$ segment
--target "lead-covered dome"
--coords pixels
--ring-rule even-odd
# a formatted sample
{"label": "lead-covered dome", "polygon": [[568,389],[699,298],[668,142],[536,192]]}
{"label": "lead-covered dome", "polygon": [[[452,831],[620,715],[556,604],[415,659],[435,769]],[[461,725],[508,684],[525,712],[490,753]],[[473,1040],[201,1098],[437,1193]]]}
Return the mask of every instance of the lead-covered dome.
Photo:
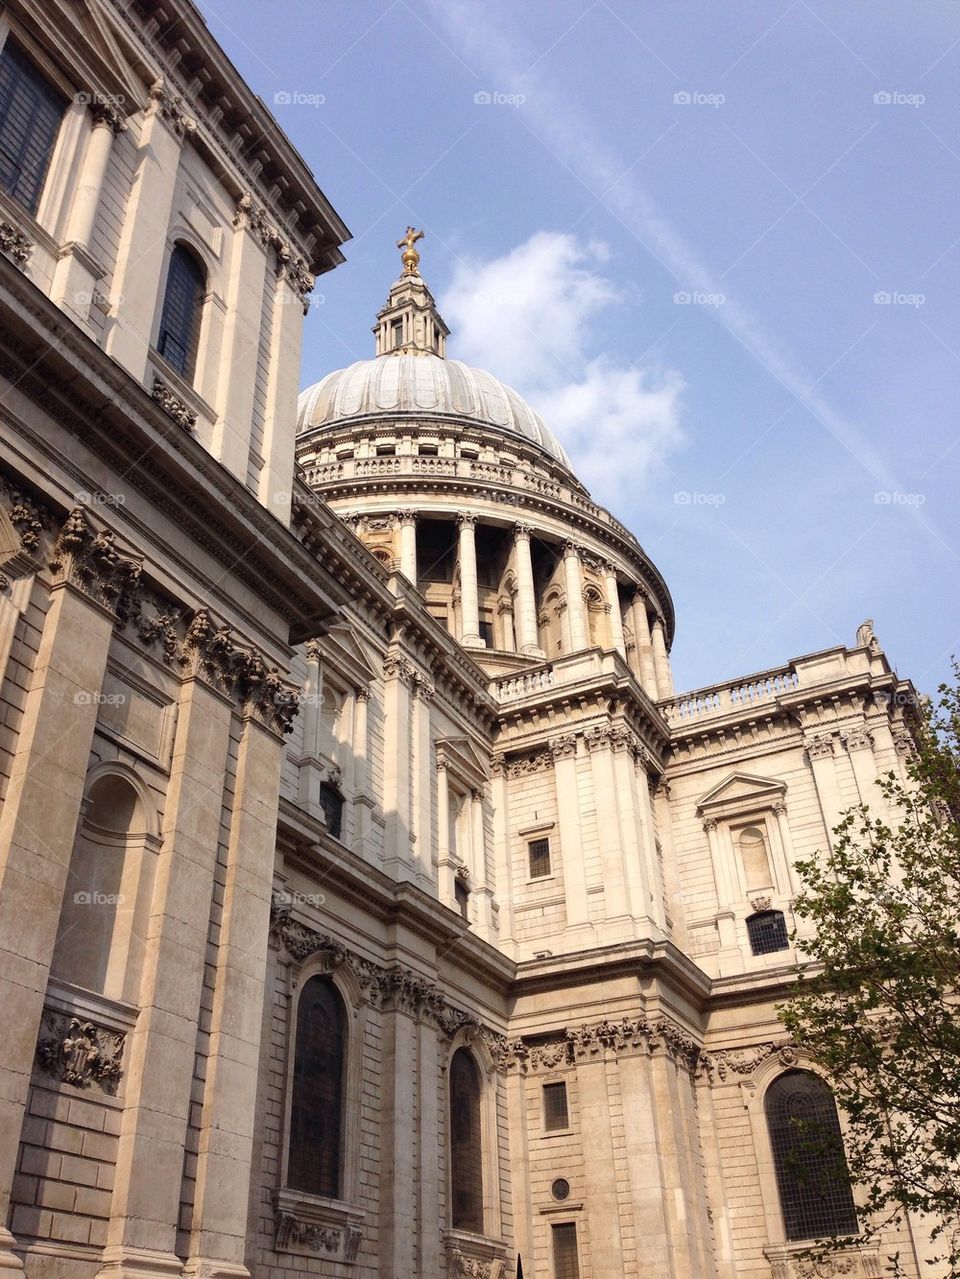
{"label": "lead-covered dome", "polygon": [[570,461],[556,437],[540,417],[517,392],[486,371],[424,351],[399,351],[356,363],[328,375],[300,395],[298,415],[298,433],[316,428],[341,427],[346,423],[403,418],[453,418],[498,430],[534,444],[570,470]]}

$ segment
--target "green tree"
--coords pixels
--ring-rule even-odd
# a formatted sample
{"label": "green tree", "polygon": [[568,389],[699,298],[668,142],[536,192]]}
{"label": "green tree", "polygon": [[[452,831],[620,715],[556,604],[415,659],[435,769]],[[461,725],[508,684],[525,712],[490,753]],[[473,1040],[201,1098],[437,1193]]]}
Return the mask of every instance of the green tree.
{"label": "green tree", "polygon": [[804,888],[796,904],[797,915],[815,928],[813,938],[804,938],[795,991],[779,1011],[792,1037],[828,1075],[846,1120],[845,1142],[850,1173],[865,1195],[864,1232],[870,1234],[908,1210],[927,1213],[952,1279],[960,1279],[960,839],[960,667],[954,664],[955,684],[940,686],[938,702],[917,708],[910,722],[916,744],[906,766],[907,781],[892,771],[879,780],[878,801],[849,811],[836,829],[833,851],[797,865]]}

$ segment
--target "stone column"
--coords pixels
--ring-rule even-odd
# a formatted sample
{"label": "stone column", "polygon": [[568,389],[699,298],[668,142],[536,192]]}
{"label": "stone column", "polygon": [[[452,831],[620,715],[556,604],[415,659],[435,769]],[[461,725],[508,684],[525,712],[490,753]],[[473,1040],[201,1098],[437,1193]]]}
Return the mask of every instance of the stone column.
{"label": "stone column", "polygon": [[537,611],[531,553],[531,526],[517,523],[514,527],[514,545],[517,587],[516,635],[519,652],[542,658],[544,654],[540,647],[537,620]]}
{"label": "stone column", "polygon": [[567,939],[573,947],[594,941],[594,931],[589,921],[589,909],[582,843],[579,802],[576,771],[576,736],[569,734],[551,741],[550,748],[554,763],[558,821],[563,867]]}
{"label": "stone column", "polygon": [[319,802],[320,784],[323,779],[325,765],[320,760],[323,684],[322,652],[319,640],[314,639],[307,642],[306,649],[307,671],[301,707],[303,740],[299,768],[299,801],[306,811],[317,817],[323,817],[323,811]]}
{"label": "stone column", "polygon": [[56,267],[51,294],[52,300],[59,305],[66,304],[83,322],[87,321],[94,290],[103,268],[92,258],[91,247],[97,211],[100,202],[114,138],[126,125],[116,110],[105,104],[97,104],[92,108],[93,124],[74,191],[74,196],[64,234],[64,247]]}
{"label": "stone column", "polygon": [[369,792],[368,735],[368,706],[370,693],[368,688],[357,688],[355,692],[353,749],[354,759],[354,800],[355,810],[353,826],[353,850],[368,861],[371,857],[369,836],[371,817],[375,804],[374,798]]}
{"label": "stone column", "polygon": [[260,476],[258,492],[260,500],[285,526],[290,523],[295,447],[296,416],[304,315],[307,307],[307,297],[315,282],[302,260],[295,257],[288,246],[281,244],[278,249],[277,279],[272,312],[268,383],[264,416],[262,452],[264,463]]}
{"label": "stone column", "polygon": [[833,735],[829,732],[820,732],[807,737],[804,742],[814,779],[816,791],[824,823],[824,831],[827,847],[832,850],[834,843],[834,829],[840,822],[843,805],[840,794],[834,759]]}
{"label": "stone column", "polygon": [[[614,771],[612,735],[608,727],[587,735],[586,742],[589,750],[596,812],[605,816],[599,823],[598,835],[604,891],[604,918],[598,929],[598,940],[605,942],[623,941],[632,936],[631,909],[626,876],[625,859],[626,850],[620,828],[620,816],[628,796],[619,793]],[[629,825],[631,815],[629,811],[622,814]]]}
{"label": "stone column", "polygon": [[122,1114],[111,1214],[99,1273],[102,1279],[154,1279],[165,1274],[180,1275],[182,1265],[175,1254],[185,1135],[190,1113],[198,1017],[206,964],[212,897],[222,816],[232,703],[221,691],[206,683],[200,648],[192,650],[192,665],[182,683],[151,915],[146,939],[139,1016],[128,1040],[125,1105]]}
{"label": "stone column", "polygon": [[564,564],[567,611],[569,630],[570,651],[575,652],[589,647],[589,638],[583,594],[582,566],[580,556],[580,548],[574,542],[565,542],[564,547]]}
{"label": "stone column", "polygon": [[499,943],[509,954],[513,954],[513,883],[512,862],[509,835],[509,810],[507,772],[507,765],[502,755],[498,754],[493,757],[492,766],[493,845],[497,892],[499,902],[498,927]]}
{"label": "stone column", "polygon": [[436,762],[437,784],[438,860],[438,894],[441,902],[452,909],[457,909],[455,889],[456,877],[456,864],[451,855],[450,840],[450,818],[448,772],[447,760],[442,754],[438,754]]}
{"label": "stone column", "polygon": [[113,280],[114,297],[104,341],[105,350],[138,381],[143,379],[159,299],[156,283],[164,278],[163,266],[184,134],[194,131],[196,123],[186,116],[184,105],[161,80],[150,89],[151,101],[142,130],[137,167],[124,217]]}
{"label": "stone column", "polygon": [[459,534],[459,550],[462,630],[461,641],[465,647],[484,647],[479,632],[479,597],[478,590],[475,537],[476,515],[462,514],[458,516]]}
{"label": "stone column", "polygon": [[717,897],[717,926],[720,943],[720,958],[721,972],[734,971],[740,966],[740,953],[737,939],[735,907],[739,900],[739,890],[735,879],[733,866],[728,861],[719,839],[717,819],[711,815],[703,819],[703,827],[706,834],[713,868]]}
{"label": "stone column", "polygon": [[268,970],[268,939],[283,740],[281,733],[250,710],[245,713],[239,749],[220,936],[217,951],[217,971],[202,1111],[189,1258],[183,1275],[210,1278],[248,1275],[244,1261],[250,1181],[257,1117],[256,1104],[265,974]]}
{"label": "stone column", "polygon": [[878,772],[874,756],[872,735],[865,726],[860,725],[847,729],[842,735],[842,741],[848,753],[852,770],[856,781],[860,802],[885,813],[886,809],[882,794],[876,783],[878,779]]}
{"label": "stone column", "polygon": [[385,730],[384,753],[384,784],[383,805],[386,821],[384,848],[385,870],[399,879],[410,879],[412,870],[411,851],[412,822],[411,816],[411,687],[414,671],[405,658],[391,653],[384,662],[384,718]]}
{"label": "stone column", "polygon": [[581,1120],[584,1165],[589,1171],[589,1194],[586,1198],[586,1214],[589,1224],[591,1272],[597,1276],[611,1277],[623,1273],[624,1240],[621,1235],[618,1208],[621,1189],[618,1184],[610,1092],[607,1085],[607,1066],[604,1055],[596,1060],[578,1062],[576,1074]]}
{"label": "stone column", "polygon": [[471,847],[473,864],[471,868],[472,885],[477,905],[477,933],[485,940],[494,945],[497,936],[495,919],[494,890],[489,878],[484,825],[484,795],[482,789],[474,789],[471,794]]}
{"label": "stone column", "polygon": [[223,360],[217,395],[218,420],[214,430],[213,453],[232,474],[246,484],[250,458],[250,425],[253,418],[261,331],[264,315],[268,236],[264,215],[247,195],[240,200],[235,213],[224,282],[225,313],[222,343]]}
{"label": "stone column", "polygon": [[418,585],[417,562],[417,544],[416,531],[417,513],[413,511],[404,511],[399,513],[397,517],[400,530],[400,570],[414,586]]}
{"label": "stone column", "polygon": [[653,656],[652,643],[645,597],[638,591],[631,606],[640,682],[643,689],[652,700],[656,701],[659,697],[656,669]]}
{"label": "stone column", "polygon": [[651,633],[653,655],[656,677],[656,682],[660,700],[673,697],[674,688],[665,639],[665,627],[663,619],[658,616],[654,622]]}
{"label": "stone column", "polygon": [[610,617],[610,634],[612,645],[626,661],[626,647],[616,571],[612,564],[606,563],[603,567],[606,598]]}
{"label": "stone column", "polygon": [[432,772],[430,725],[430,704],[435,694],[435,687],[425,679],[417,677],[414,682],[413,725],[413,771],[414,857],[418,882],[425,891],[432,893],[435,889],[435,879],[433,871],[431,842],[432,810]]}
{"label": "stone column", "polygon": [[416,1091],[411,1082],[416,1079],[418,1025],[411,1014],[397,1006],[397,1002],[382,1015],[382,1074],[383,1086],[380,1102],[379,1126],[382,1140],[381,1167],[388,1172],[381,1180],[378,1253],[381,1279],[420,1274],[416,1262],[417,1118],[415,1112]]}
{"label": "stone column", "polygon": [[438,1086],[440,1075],[440,1054],[437,1030],[424,1019],[417,1025],[418,1049],[418,1118],[417,1129],[418,1161],[417,1204],[418,1214],[417,1227],[419,1272],[424,1275],[441,1274],[440,1232],[437,1225],[440,1220],[440,1170],[437,1157],[440,1124]]}
{"label": "stone column", "polygon": [[0,1099],[0,1269],[22,1270],[22,1263],[13,1253],[14,1239],[4,1227],[53,950],[81,806],[114,617],[112,613],[65,578],[53,587],[20,724],[7,793],[0,817],[0,999],[7,1031],[0,1037],[0,1077],[4,1081]]}

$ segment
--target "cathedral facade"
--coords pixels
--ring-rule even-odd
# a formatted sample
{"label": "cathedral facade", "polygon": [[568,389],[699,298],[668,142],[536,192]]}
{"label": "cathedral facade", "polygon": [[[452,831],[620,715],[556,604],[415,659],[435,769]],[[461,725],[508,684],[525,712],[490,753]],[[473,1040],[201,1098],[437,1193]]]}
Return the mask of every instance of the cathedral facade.
{"label": "cathedral facade", "polygon": [[[791,1119],[805,1114],[842,1150],[842,1126],[827,1083],[786,1038],[775,1015],[796,964],[796,861],[828,847],[839,816],[910,752],[910,684],[898,678],[867,622],[853,641],[695,692],[676,692],[669,659],[675,623],[669,588],[633,533],[591,499],[551,429],[513,389],[447,355],[448,331],[420,271],[419,232],[407,228],[397,277],[375,321],[372,355],[298,393],[303,318],[316,275],[339,266],[349,232],[288,140],[218,47],[191,0],[12,0],[0,10],[0,1003],[0,1267],[44,1279],[456,1279],[874,1278],[893,1254],[916,1276],[931,1252],[923,1221],[909,1220],[869,1242],[843,1164],[799,1171]],[[833,1233],[849,1242],[814,1272],[804,1250]]]}

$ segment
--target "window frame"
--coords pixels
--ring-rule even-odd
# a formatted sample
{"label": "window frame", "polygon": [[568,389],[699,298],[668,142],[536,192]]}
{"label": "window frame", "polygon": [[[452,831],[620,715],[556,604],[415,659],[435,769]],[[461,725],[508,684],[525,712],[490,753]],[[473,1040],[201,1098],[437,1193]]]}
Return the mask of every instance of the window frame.
{"label": "window frame", "polygon": [[[181,234],[172,241],[166,261],[163,286],[160,296],[156,336],[152,349],[166,367],[189,388],[199,395],[199,378],[202,362],[201,355],[207,326],[208,300],[211,294],[211,274],[210,265],[194,243]],[[164,349],[166,331],[164,322],[167,311],[168,293],[174,260],[181,251],[184,259],[192,261],[202,275],[202,289],[199,294],[194,333],[191,339],[192,349],[186,370],[181,370]]]}
{"label": "window frame", "polygon": [[[453,1052],[450,1059],[447,1105],[447,1122],[449,1173],[449,1220],[451,1229],[481,1235],[486,1233],[486,1207],[488,1195],[487,1177],[485,1168],[484,1095],[484,1084],[483,1073],[475,1056],[468,1046],[461,1044]],[[476,1088],[476,1099],[475,1132],[471,1138],[471,1145],[475,1136],[477,1148],[475,1154],[476,1166],[472,1171],[471,1180],[477,1179],[471,1190],[478,1194],[478,1201],[475,1206],[479,1214],[478,1218],[471,1216],[469,1223],[457,1219],[457,1159],[455,1151],[453,1114],[455,1081],[454,1076],[460,1062],[469,1062]],[[479,1225],[470,1224],[478,1219]]]}
{"label": "window frame", "polygon": [[[580,1249],[580,1233],[577,1228],[577,1221],[571,1218],[570,1220],[550,1222],[550,1228],[551,1236],[550,1263],[553,1279],[581,1279],[582,1271]],[[573,1256],[575,1263],[575,1274],[571,1276],[562,1276],[558,1268],[557,1241],[560,1231],[571,1231],[573,1242]]]}
{"label": "window frame", "polygon": [[[747,932],[747,938],[752,957],[764,957],[771,955],[789,953],[791,949],[791,945],[784,911],[771,907],[755,910],[745,918],[745,925]],[[772,922],[775,917],[779,917],[782,933],[783,944],[758,950],[751,928],[751,922],[763,919],[768,919]]]}
{"label": "window frame", "polygon": [[[548,1079],[541,1084],[541,1109],[543,1134],[550,1137],[560,1134],[569,1133],[572,1129],[570,1113],[570,1098],[566,1080]],[[550,1119],[549,1107],[547,1100],[548,1090],[557,1090],[562,1088],[563,1102],[563,1111],[565,1120],[564,1124],[551,1124]],[[557,1095],[555,1091],[551,1095]]]}
{"label": "window frame", "polygon": [[0,29],[0,59],[12,47],[34,73],[52,99],[59,99],[62,103],[58,123],[51,137],[44,164],[38,175],[33,202],[28,204],[22,197],[4,188],[0,191],[1,195],[29,218],[40,225],[45,209],[45,198],[50,188],[51,179],[55,172],[67,122],[70,118],[71,90],[65,87],[61,78],[51,73],[46,59],[38,55],[31,42],[23,38],[19,32],[7,25]]}

